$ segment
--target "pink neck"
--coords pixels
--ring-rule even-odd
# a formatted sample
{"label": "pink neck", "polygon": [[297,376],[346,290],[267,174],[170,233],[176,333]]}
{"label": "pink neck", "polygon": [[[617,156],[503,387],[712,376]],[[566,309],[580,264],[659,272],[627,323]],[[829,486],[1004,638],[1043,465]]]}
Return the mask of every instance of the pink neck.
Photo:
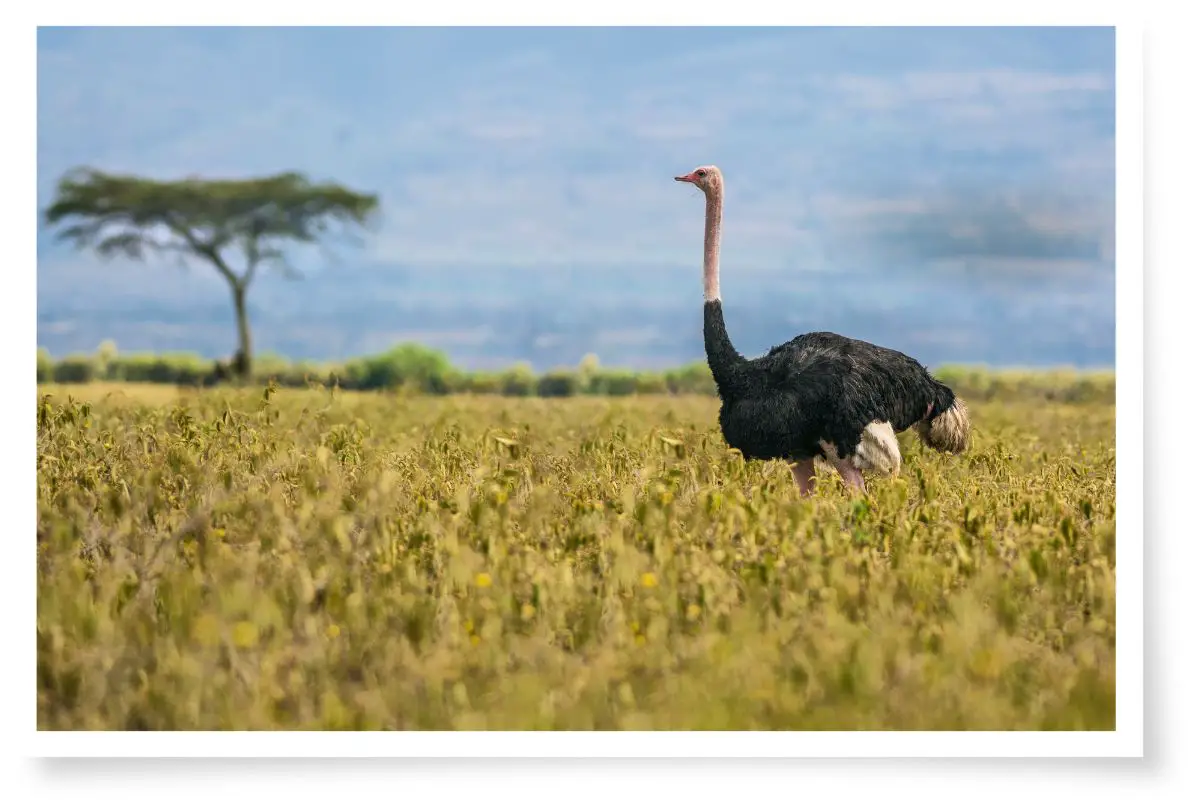
{"label": "pink neck", "polygon": [[723,189],[718,184],[706,198],[705,232],[704,241],[704,299],[706,303],[720,300],[719,279],[719,258],[720,236],[723,196]]}

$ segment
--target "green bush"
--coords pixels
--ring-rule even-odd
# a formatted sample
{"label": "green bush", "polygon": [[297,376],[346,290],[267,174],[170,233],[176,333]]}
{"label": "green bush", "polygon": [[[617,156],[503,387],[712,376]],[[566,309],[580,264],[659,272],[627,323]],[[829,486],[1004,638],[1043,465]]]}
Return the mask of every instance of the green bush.
{"label": "green bush", "polygon": [[253,360],[253,372],[256,377],[263,379],[273,379],[278,383],[282,383],[294,369],[292,362],[276,353],[264,352],[255,356]]}
{"label": "green bush", "polygon": [[456,375],[455,381],[456,391],[467,394],[480,395],[497,395],[502,393],[503,378],[499,373],[479,372],[477,373],[463,373]]}
{"label": "green bush", "polygon": [[715,394],[716,388],[707,363],[703,362],[699,362],[669,370],[664,375],[668,391],[674,394],[699,394],[710,395]]}
{"label": "green bush", "polygon": [[49,382],[53,377],[54,363],[48,351],[44,348],[38,348],[37,353],[37,384]]}
{"label": "green bush", "polygon": [[189,353],[164,353],[162,354],[134,354],[127,356],[119,356],[113,359],[108,368],[109,379],[136,382],[165,383],[187,385],[195,385],[203,383],[213,370],[214,362]]}
{"label": "green bush", "polygon": [[500,380],[501,393],[506,396],[519,397],[536,395],[537,383],[537,377],[528,363],[521,362],[501,373]]}
{"label": "green bush", "polygon": [[[277,386],[299,388],[315,385],[328,386],[333,385],[336,372],[340,378],[341,365],[320,364],[306,360],[291,362],[279,355],[268,353],[255,357],[253,367],[254,378],[260,384],[274,381]],[[338,383],[345,384],[343,377]]]}
{"label": "green bush", "polygon": [[579,393],[581,384],[581,375],[567,370],[555,370],[542,375],[539,379],[537,385],[537,395],[544,397],[566,397],[575,395]]}
{"label": "green bush", "polygon": [[66,357],[55,364],[53,368],[53,377],[55,382],[66,384],[88,383],[95,379],[96,365],[90,357],[81,355],[72,355]]}
{"label": "green bush", "polygon": [[359,389],[378,389],[406,386],[431,394],[446,394],[454,370],[448,358],[444,353],[413,343],[403,343],[384,353],[374,356],[352,360],[346,364],[348,383]]}
{"label": "green bush", "polygon": [[607,369],[599,371],[596,375],[594,381],[598,394],[609,396],[626,396],[634,394],[637,388],[637,375],[631,371]]}
{"label": "green bush", "polygon": [[634,382],[634,389],[635,393],[640,395],[663,394],[667,392],[667,384],[666,377],[662,374],[650,372],[642,372],[635,375]]}

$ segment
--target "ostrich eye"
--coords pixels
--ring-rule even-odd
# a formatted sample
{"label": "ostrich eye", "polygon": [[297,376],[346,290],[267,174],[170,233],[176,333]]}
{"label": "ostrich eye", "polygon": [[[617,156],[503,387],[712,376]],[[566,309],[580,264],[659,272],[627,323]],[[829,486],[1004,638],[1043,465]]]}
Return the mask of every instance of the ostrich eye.
{"label": "ostrich eye", "polygon": [[700,169],[702,170],[697,170],[696,174],[697,176],[702,178],[706,176],[707,172],[706,170]]}

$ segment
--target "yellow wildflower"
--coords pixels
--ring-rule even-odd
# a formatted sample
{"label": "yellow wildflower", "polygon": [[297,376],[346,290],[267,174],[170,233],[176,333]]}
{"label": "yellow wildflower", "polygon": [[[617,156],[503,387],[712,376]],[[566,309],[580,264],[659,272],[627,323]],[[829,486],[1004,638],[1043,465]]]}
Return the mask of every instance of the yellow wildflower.
{"label": "yellow wildflower", "polygon": [[233,629],[232,636],[234,644],[238,647],[243,649],[252,647],[257,643],[259,634],[257,627],[251,622],[247,621],[243,621],[236,624]]}

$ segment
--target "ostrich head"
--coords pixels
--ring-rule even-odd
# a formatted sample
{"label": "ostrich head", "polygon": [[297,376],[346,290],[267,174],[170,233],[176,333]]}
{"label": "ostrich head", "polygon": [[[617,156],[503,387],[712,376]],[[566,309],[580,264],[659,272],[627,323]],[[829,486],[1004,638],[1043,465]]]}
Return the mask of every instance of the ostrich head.
{"label": "ostrich head", "polygon": [[675,177],[676,181],[691,183],[707,195],[713,191],[722,187],[722,176],[720,171],[715,165],[700,166],[687,174]]}

